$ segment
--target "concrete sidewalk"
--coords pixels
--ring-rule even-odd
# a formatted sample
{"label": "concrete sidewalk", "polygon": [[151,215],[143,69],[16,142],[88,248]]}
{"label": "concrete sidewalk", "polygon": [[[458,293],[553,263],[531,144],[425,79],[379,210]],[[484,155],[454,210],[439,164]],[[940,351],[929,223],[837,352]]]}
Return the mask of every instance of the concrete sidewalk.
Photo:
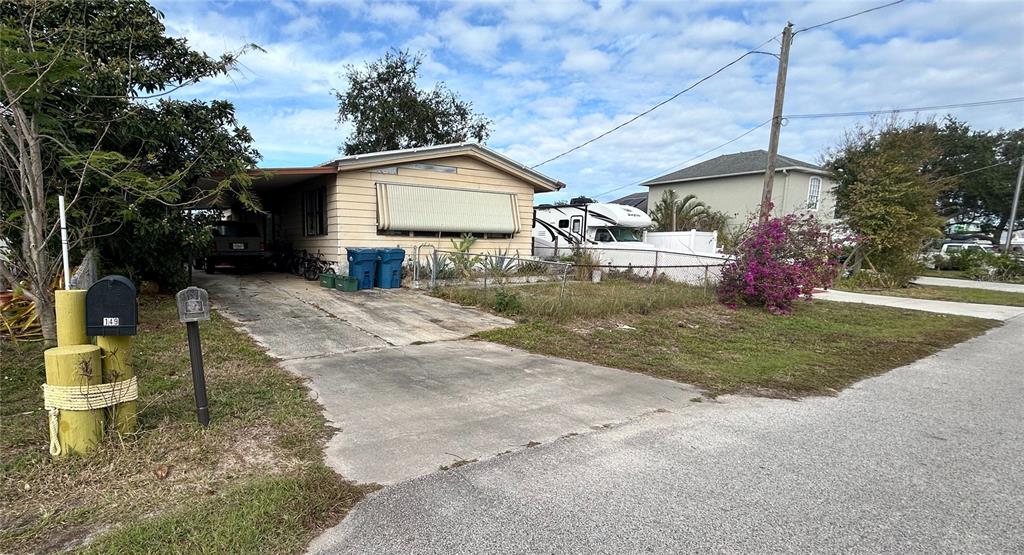
{"label": "concrete sidewalk", "polygon": [[941,301],[886,296],[833,290],[822,292],[814,292],[814,298],[831,301],[866,304],[884,306],[944,314],[958,315],[1005,321],[1015,318],[1024,314],[1024,307],[1014,307],[998,305]]}
{"label": "concrete sidewalk", "polygon": [[1005,283],[945,278],[922,276],[913,280],[913,283],[924,285],[978,289],[1016,293],[1020,293],[1024,294],[1024,284]]}

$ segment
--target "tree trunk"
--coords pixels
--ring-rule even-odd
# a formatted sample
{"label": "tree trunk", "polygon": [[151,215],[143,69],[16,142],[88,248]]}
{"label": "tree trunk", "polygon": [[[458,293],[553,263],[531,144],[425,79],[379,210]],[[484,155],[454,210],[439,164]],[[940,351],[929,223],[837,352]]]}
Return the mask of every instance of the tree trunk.
{"label": "tree trunk", "polygon": [[45,346],[50,347],[56,346],[56,327],[54,301],[53,291],[49,287],[48,283],[39,293],[36,297],[35,304],[35,309],[38,316]]}

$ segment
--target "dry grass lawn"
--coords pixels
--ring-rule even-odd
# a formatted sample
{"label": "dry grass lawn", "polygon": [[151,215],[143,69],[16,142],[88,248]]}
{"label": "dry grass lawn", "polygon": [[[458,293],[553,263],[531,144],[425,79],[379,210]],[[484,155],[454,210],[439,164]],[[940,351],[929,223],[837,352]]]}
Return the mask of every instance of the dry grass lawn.
{"label": "dry grass lawn", "polygon": [[4,501],[0,514],[0,553],[44,552],[72,548],[98,553],[176,553],[201,551],[211,553],[298,553],[316,532],[337,522],[373,487],[349,484],[323,464],[322,446],[332,431],[300,380],[281,369],[254,342],[217,316],[201,325],[212,423],[207,430],[196,424],[185,330],[176,317],[172,297],[142,297],[140,309],[141,330],[135,344],[135,368],[140,381],[140,432],[122,442],[108,436],[99,451],[89,456],[52,461],[47,452],[48,435],[40,388],[45,378],[40,344],[3,344],[0,421],[0,493]]}

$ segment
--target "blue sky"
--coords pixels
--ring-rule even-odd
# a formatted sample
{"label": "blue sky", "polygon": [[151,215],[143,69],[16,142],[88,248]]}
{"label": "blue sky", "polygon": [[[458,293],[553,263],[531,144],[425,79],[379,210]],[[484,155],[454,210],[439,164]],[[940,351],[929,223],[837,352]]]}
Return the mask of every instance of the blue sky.
{"label": "blue sky", "polygon": [[[885,2],[595,2],[541,1],[444,3],[331,1],[213,2],[159,0],[169,34],[187,38],[194,47],[214,55],[254,42],[266,51],[246,53],[236,74],[189,87],[176,96],[233,101],[240,120],[252,131],[266,167],[312,165],[335,157],[348,131],[336,122],[337,104],[331,89],[344,87],[344,67],[376,59],[390,48],[408,49],[425,57],[420,79],[424,88],[442,80],[495,122],[488,145],[525,164],[533,165],[603,132],[668,97],[741,54],[778,34],[788,19],[799,29]],[[1024,2],[935,2],[911,1],[798,35],[793,43],[785,112],[789,114],[833,112],[950,104],[1024,95]],[[586,193],[607,200],[644,189],[629,185],[666,172],[770,118],[776,69],[775,57],[752,56],[633,124],[539,170],[569,184],[567,191],[545,195],[544,202]],[[867,118],[789,120],[781,135],[780,153],[814,162],[851,127]],[[981,129],[1024,126],[1024,103],[947,111]],[[768,126],[691,163],[722,154],[767,147]],[[761,48],[777,52],[777,41]]]}

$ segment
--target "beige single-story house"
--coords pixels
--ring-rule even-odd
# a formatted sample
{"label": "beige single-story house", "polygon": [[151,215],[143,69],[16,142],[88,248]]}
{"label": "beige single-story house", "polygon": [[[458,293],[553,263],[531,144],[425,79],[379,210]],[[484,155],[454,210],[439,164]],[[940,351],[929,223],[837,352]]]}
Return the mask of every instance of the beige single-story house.
{"label": "beige single-story house", "polygon": [[[720,156],[650,180],[643,183],[648,189],[647,207],[652,210],[666,191],[674,190],[680,199],[692,194],[712,209],[730,215],[729,224],[734,226],[743,224],[750,215],[759,212],[768,153],[764,149]],[[785,156],[778,155],[773,183],[773,214],[777,216],[798,213],[814,214],[823,223],[829,224],[835,222],[835,184],[826,170],[820,166]]]}
{"label": "beige single-story house", "polygon": [[448,251],[463,233],[471,233],[478,239],[470,252],[478,253],[505,250],[525,256],[531,256],[534,194],[560,190],[565,185],[482,145],[474,143],[461,143],[340,157],[315,167],[285,168],[263,168],[253,181],[252,190],[260,198],[265,214],[237,214],[237,218],[259,223],[266,243],[321,254],[327,262],[337,263],[341,271],[347,270],[346,247],[402,247],[410,257],[413,247],[426,244]]}

